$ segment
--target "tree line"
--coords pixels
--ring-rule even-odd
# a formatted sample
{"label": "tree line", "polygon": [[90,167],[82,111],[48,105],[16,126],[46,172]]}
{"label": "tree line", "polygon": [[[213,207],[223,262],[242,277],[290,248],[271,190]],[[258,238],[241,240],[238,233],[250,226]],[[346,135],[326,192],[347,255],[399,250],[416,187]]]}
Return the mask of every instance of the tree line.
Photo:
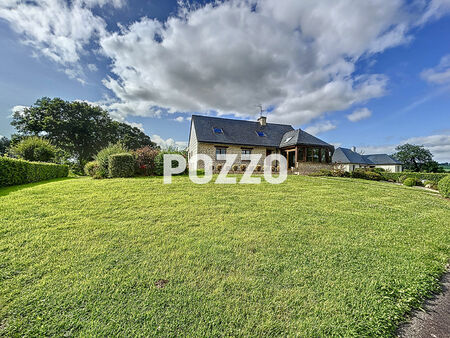
{"label": "tree line", "polygon": [[107,111],[98,106],[94,106],[85,102],[75,101],[66,101],[59,98],[52,98],[44,97],[39,99],[31,106],[21,111],[17,111],[13,113],[11,125],[16,128],[17,133],[12,135],[11,140],[3,137],[0,141],[0,154],[5,154],[23,140],[35,136],[46,140],[53,146],[63,151],[61,156],[78,168],[82,169],[87,162],[93,159],[94,155],[100,150],[111,144],[119,142],[128,149],[133,150],[147,146],[156,147],[155,143],[151,141],[150,137],[139,129],[128,124],[113,120]]}

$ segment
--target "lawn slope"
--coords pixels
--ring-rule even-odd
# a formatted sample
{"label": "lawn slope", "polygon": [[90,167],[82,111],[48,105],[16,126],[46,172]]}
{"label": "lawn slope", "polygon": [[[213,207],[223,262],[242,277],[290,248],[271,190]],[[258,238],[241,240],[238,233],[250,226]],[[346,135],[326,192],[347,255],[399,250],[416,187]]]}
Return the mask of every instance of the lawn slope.
{"label": "lawn slope", "polygon": [[160,335],[289,335],[320,336],[333,334],[351,336],[392,335],[411,307],[420,305],[422,298],[439,288],[439,279],[450,257],[450,202],[425,191],[386,183],[347,179],[292,176],[282,185],[195,185],[186,177],[176,177],[172,185],[162,185],[162,178],[141,178],[108,180],[70,179],[27,186],[0,189],[0,335],[95,335],[99,336]]}

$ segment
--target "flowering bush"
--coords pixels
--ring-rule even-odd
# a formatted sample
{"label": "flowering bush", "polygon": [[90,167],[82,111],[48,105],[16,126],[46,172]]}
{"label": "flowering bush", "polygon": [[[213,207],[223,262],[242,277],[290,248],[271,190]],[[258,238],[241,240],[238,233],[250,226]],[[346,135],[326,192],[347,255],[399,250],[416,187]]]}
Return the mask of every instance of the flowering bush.
{"label": "flowering bush", "polygon": [[138,174],[146,176],[155,175],[155,157],[159,154],[159,150],[148,146],[135,150],[134,153],[136,160],[137,170]]}

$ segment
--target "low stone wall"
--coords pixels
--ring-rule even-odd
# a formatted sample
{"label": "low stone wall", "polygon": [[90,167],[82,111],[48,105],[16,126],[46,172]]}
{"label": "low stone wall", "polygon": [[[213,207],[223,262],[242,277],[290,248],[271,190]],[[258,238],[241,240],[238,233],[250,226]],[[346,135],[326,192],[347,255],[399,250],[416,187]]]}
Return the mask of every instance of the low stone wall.
{"label": "low stone wall", "polygon": [[305,175],[312,173],[317,172],[323,169],[330,170],[334,169],[332,164],[322,163],[301,162],[299,162],[296,169],[294,169],[294,172]]}

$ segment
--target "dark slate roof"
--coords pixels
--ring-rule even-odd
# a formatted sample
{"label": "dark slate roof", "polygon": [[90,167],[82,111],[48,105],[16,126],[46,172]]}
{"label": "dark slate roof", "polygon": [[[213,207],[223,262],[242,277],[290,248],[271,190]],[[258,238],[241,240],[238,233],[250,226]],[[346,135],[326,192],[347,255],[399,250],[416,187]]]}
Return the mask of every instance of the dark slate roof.
{"label": "dark slate roof", "polygon": [[329,144],[302,130],[298,129],[289,131],[283,135],[282,139],[279,146],[280,148],[297,145],[311,145],[324,146],[333,147]]}
{"label": "dark slate roof", "polygon": [[346,148],[337,148],[333,154],[332,158],[332,162],[337,163],[351,163],[355,164],[376,165],[396,165],[403,164],[390,156],[386,154],[362,155],[358,154],[358,153]]}
{"label": "dark slate roof", "polygon": [[[192,115],[192,122],[194,126],[197,139],[200,142],[254,146],[279,147],[280,141],[285,133],[293,130],[293,126],[273,123],[267,123],[266,126],[261,126],[259,122],[212,117],[206,116]],[[213,128],[221,128],[224,134],[215,134]],[[264,132],[265,136],[260,136],[256,133],[260,131]]]}
{"label": "dark slate roof", "polygon": [[351,149],[338,147],[334,152],[332,156],[332,162],[337,163],[348,163],[361,164],[365,164],[369,165],[369,164],[363,156],[357,153],[352,151]]}
{"label": "dark slate roof", "polygon": [[392,165],[399,164],[403,164],[390,156],[386,154],[374,154],[372,155],[364,155],[365,159],[370,162],[374,164],[381,165],[387,165],[394,164]]}

